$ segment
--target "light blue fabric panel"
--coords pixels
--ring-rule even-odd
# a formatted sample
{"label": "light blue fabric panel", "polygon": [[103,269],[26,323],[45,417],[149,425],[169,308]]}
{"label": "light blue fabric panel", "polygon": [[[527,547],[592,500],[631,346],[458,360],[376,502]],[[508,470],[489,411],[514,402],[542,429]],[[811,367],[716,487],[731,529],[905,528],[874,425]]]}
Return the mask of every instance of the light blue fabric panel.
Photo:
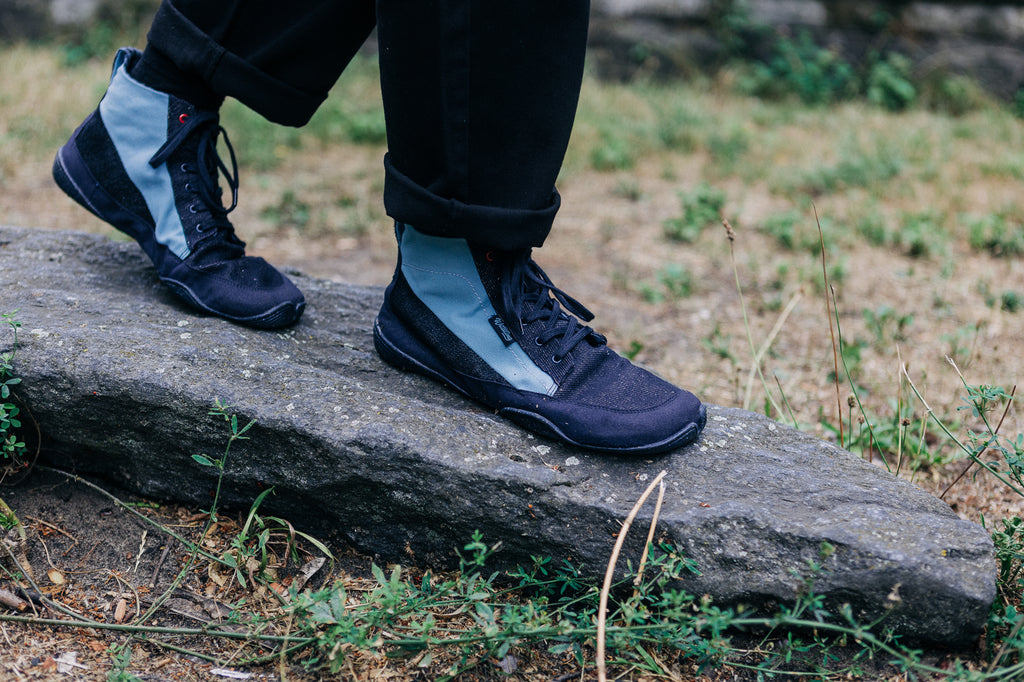
{"label": "light blue fabric panel", "polygon": [[167,117],[169,96],[145,86],[130,77],[125,67],[123,55],[119,52],[110,85],[99,107],[101,117],[130,178],[141,192],[156,223],[156,239],[178,257],[184,260],[190,252],[174,201],[172,183],[166,164],[153,169],[148,161],[167,140]]}
{"label": "light blue fabric panel", "polygon": [[489,322],[496,313],[481,281],[467,243],[463,239],[441,238],[423,234],[408,226],[402,226],[400,238],[403,274],[413,291],[453,333],[512,385],[520,390],[553,395],[557,387],[553,379],[533,362],[516,342],[506,347]]}

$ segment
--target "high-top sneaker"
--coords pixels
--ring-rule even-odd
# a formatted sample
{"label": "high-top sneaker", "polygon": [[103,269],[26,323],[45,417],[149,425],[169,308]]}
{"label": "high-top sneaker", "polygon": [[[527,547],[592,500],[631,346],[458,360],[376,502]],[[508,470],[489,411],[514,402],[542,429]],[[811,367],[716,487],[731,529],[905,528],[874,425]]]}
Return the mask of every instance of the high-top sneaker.
{"label": "high-top sneaker", "polygon": [[640,455],[662,452],[693,442],[706,422],[706,409],[694,395],[678,388],[636,366],[609,349],[603,336],[578,321],[590,322],[594,315],[555,286],[526,251],[508,252],[482,250],[461,239],[428,236],[407,225],[398,225],[399,264],[375,323],[374,338],[378,354],[391,365],[431,377],[496,410],[498,414],[544,436],[594,450]]}
{"label": "high-top sneaker", "polygon": [[[115,58],[110,85],[97,110],[86,119],[57,154],[53,168],[54,179],[66,194],[97,216],[137,240],[157,268],[160,278],[172,291],[194,307],[243,325],[259,328],[279,328],[297,322],[305,307],[305,298],[292,282],[260,257],[245,256],[244,243],[236,235],[227,215],[237,204],[237,163],[225,132],[223,137],[230,156],[230,170],[217,153],[217,136],[223,132],[217,112],[200,110],[187,101],[151,88],[134,79],[128,71],[142,53],[123,47]],[[232,195],[230,206],[224,207],[218,178],[223,173]]]}

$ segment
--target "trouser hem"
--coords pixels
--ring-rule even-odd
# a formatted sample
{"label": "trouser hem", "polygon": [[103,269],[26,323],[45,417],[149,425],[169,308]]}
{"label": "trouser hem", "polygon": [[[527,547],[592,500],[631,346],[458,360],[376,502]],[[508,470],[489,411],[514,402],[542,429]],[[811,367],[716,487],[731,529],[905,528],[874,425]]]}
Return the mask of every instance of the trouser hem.
{"label": "trouser hem", "polygon": [[541,247],[550,230],[560,205],[560,196],[553,186],[549,205],[537,210],[506,208],[468,204],[454,199],[442,197],[419,185],[396,169],[387,154],[384,159],[385,171],[384,204],[387,214],[397,221],[414,226],[417,230],[434,236],[461,238],[481,247],[503,250],[510,250]]}
{"label": "trouser hem", "polygon": [[172,61],[182,71],[196,74],[218,95],[233,97],[272,122],[297,127],[306,124],[327,96],[327,92],[317,93],[305,92],[267,74],[221,46],[201,30],[168,2],[163,2],[158,9],[147,37],[150,46]]}

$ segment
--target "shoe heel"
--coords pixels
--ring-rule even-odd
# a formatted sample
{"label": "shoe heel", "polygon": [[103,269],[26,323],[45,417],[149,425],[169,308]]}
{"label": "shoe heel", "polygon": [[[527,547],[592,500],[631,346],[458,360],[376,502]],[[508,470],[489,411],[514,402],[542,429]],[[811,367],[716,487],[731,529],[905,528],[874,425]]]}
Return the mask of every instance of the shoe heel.
{"label": "shoe heel", "polygon": [[66,148],[62,147],[58,152],[55,157],[52,168],[52,175],[55,182],[64,193],[73,200],[94,215],[103,218],[99,214],[98,210],[86,199],[83,193],[70,176],[65,167],[63,158]]}

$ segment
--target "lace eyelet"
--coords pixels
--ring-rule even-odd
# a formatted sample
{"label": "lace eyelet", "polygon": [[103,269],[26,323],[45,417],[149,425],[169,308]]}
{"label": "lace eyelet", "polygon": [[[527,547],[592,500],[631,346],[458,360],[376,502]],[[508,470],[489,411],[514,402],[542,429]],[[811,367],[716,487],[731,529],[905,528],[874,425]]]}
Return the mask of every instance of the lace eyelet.
{"label": "lace eyelet", "polygon": [[189,212],[193,214],[196,214],[197,212],[196,208],[194,204],[190,204],[188,208]]}
{"label": "lace eyelet", "polygon": [[560,364],[564,359],[564,356],[560,357],[556,355],[553,355],[551,359],[552,363],[556,364]]}
{"label": "lace eyelet", "polygon": [[197,224],[195,228],[196,232],[198,233],[202,233],[205,231],[202,225],[203,224]]}
{"label": "lace eyelet", "polygon": [[194,189],[191,183],[186,183],[184,187],[185,192],[190,192],[190,193],[194,191]]}
{"label": "lace eyelet", "polygon": [[541,347],[546,344],[544,344],[541,340],[539,336],[534,339],[534,343],[539,347]]}
{"label": "lace eyelet", "polygon": [[187,163],[181,163],[180,168],[181,172],[186,173],[190,173]]}

